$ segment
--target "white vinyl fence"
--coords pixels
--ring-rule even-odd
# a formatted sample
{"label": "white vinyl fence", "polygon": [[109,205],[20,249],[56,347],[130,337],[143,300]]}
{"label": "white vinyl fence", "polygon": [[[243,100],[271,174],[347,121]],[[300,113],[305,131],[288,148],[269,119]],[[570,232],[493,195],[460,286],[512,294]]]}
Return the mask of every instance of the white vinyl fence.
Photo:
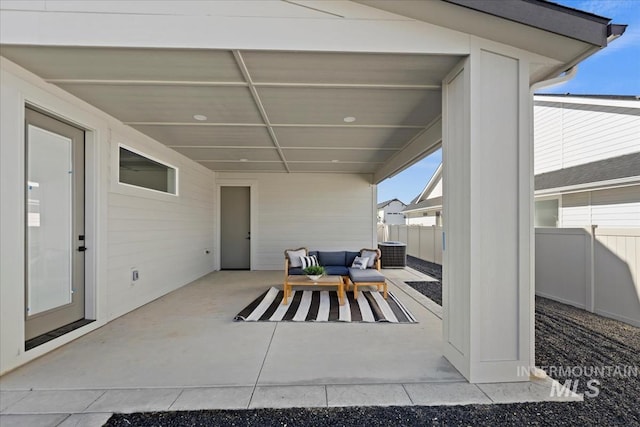
{"label": "white vinyl fence", "polygon": [[536,228],[536,269],[536,294],[585,309],[601,315],[623,321],[636,326],[640,326],[640,229],[572,229]]}
{"label": "white vinyl fence", "polygon": [[[535,228],[535,280],[536,294],[581,308],[640,327],[640,228],[618,229],[596,228],[592,229],[572,228]],[[407,254],[442,265],[442,228],[434,226],[406,225],[383,225],[378,227],[378,241],[399,241],[407,244]]]}
{"label": "white vinyl fence", "polygon": [[439,264],[442,264],[442,227],[432,226],[410,225],[387,225],[385,230],[378,229],[378,237],[379,241],[399,241],[407,244],[407,254],[418,258]]}

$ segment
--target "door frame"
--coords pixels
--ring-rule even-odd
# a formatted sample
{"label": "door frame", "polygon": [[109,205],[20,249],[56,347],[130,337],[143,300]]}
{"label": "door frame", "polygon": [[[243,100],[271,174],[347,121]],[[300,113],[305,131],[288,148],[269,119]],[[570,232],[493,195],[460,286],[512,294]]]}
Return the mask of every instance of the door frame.
{"label": "door frame", "polygon": [[[100,167],[100,135],[96,129],[78,120],[70,119],[74,114],[56,103],[49,106],[47,101],[35,96],[22,98],[22,122],[24,122],[25,110],[29,108],[62,122],[83,130],[85,134],[85,188],[84,192],[85,218],[85,245],[88,249],[85,253],[85,288],[84,297],[85,319],[99,320],[98,288],[99,278],[99,264],[101,236],[105,233],[104,226],[99,223],[99,217],[105,217],[99,214],[105,211],[105,200],[99,196],[100,179],[102,171]],[[96,329],[98,321],[77,329],[78,333],[69,333],[52,340],[50,345],[37,346],[24,352],[38,354],[44,352],[55,341],[70,341],[83,329]],[[26,141],[26,133],[23,129],[21,142],[23,154]],[[23,245],[22,266],[26,261],[26,254]],[[25,322],[22,326],[21,337],[25,335]],[[25,306],[26,296],[23,291],[23,299],[22,306]],[[25,229],[26,223],[21,227]],[[23,317],[23,323],[27,320]],[[26,161],[24,156],[22,162]]]}
{"label": "door frame", "polygon": [[216,193],[215,197],[216,203],[216,233],[214,259],[215,264],[214,269],[219,271],[221,268],[221,204],[221,187],[250,187],[250,230],[251,234],[250,245],[250,271],[257,270],[257,263],[256,252],[259,233],[258,232],[258,205],[257,201],[258,191],[258,179],[216,179]]}

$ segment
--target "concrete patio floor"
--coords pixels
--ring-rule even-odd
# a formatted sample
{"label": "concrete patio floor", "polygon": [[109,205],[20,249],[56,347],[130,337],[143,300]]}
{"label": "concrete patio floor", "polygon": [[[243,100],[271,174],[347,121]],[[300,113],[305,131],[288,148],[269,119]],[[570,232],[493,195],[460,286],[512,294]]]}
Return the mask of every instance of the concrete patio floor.
{"label": "concrete patio floor", "polygon": [[233,322],[233,316],[271,285],[282,286],[282,273],[278,271],[234,272],[215,272],[134,311],[0,378],[0,420],[2,425],[102,425],[112,412],[277,407],[313,407],[379,405],[435,405],[549,400],[549,380],[510,384],[470,385],[442,355],[442,327],[437,305],[402,282],[412,280],[434,280],[407,267],[402,270],[385,270],[392,291],[401,299],[418,320],[418,324],[390,324],[286,322]]}

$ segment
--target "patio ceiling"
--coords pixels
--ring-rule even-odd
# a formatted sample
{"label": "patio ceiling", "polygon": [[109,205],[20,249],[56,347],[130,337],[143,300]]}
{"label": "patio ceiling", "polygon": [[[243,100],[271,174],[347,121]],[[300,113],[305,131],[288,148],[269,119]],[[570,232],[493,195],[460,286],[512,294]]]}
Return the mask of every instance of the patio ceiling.
{"label": "patio ceiling", "polygon": [[[441,80],[461,57],[440,55],[253,51],[14,46],[2,46],[2,55],[173,149],[213,170],[236,171],[373,173],[424,131],[441,113]],[[205,116],[207,120],[196,120],[195,115]]]}

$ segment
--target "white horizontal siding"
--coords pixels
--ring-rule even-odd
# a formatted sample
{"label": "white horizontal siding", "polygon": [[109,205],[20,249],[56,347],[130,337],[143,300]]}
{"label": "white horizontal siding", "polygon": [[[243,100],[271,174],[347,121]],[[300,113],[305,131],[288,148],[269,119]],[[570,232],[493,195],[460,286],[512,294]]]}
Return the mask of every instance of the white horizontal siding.
{"label": "white horizontal siding", "polygon": [[219,173],[218,178],[221,183],[229,179],[252,179],[258,181],[257,216],[257,233],[252,229],[252,239],[256,245],[254,268],[260,270],[278,270],[283,268],[283,254],[285,249],[290,248],[306,247],[311,250],[357,250],[375,245],[377,239],[376,230],[375,192],[368,175],[342,174],[263,174]]}
{"label": "white horizontal siding", "polygon": [[619,228],[640,227],[640,185],[630,186],[563,195],[561,213],[561,227],[587,227],[593,225],[600,227]]}
{"label": "white horizontal siding", "polygon": [[440,178],[437,183],[436,185],[426,199],[430,199],[438,197],[442,197],[443,193],[442,186],[442,178]]}
{"label": "white horizontal siding", "polygon": [[[116,317],[190,282],[213,270],[214,226],[214,173],[172,150],[143,138],[139,141],[130,135],[115,134],[112,144],[122,143],[177,167],[179,171],[178,197],[162,197],[143,189],[130,190],[113,182],[108,197],[108,245],[107,295],[110,318]],[[134,266],[139,272],[139,281],[131,285],[131,270]],[[115,181],[115,173],[110,173],[111,178]]]}
{"label": "white horizontal siding", "polygon": [[628,154],[640,151],[640,101],[628,101],[629,107],[620,107],[599,105],[536,101],[534,108],[534,133],[535,173],[537,174]]}
{"label": "white horizontal siding", "polygon": [[562,113],[561,109],[554,106],[540,105],[536,104],[534,108],[534,173],[537,174],[556,170],[561,168],[562,160]]}
{"label": "white horizontal siding", "polygon": [[601,227],[640,227],[640,185],[602,190],[592,192],[591,197],[591,222]]}
{"label": "white horizontal siding", "polygon": [[561,203],[560,222],[559,227],[571,228],[574,227],[584,227],[590,224],[589,193],[577,193],[573,194],[563,195]]}

